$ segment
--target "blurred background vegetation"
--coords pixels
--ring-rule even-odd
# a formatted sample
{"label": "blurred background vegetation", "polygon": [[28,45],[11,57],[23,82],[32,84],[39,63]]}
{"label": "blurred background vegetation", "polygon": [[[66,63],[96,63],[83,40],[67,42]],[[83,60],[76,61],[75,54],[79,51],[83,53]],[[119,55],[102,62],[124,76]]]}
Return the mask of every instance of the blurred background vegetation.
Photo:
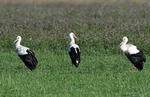
{"label": "blurred background vegetation", "polygon": [[131,1],[129,2],[143,3],[149,3],[149,0],[106,0],[108,1],[104,0],[10,0],[12,1],[8,0],[0,0],[0,2],[4,4],[5,2],[6,4],[9,3],[13,4],[18,3],[40,3],[38,4],[45,3],[54,3],[52,2],[57,3],[64,2],[65,3],[80,4],[88,4],[97,2],[98,3],[103,3],[101,2],[106,3],[110,3],[114,2],[113,3],[123,2],[127,2]]}
{"label": "blurred background vegetation", "polygon": [[21,44],[29,47],[32,49],[39,51],[50,51],[58,53],[62,52],[67,50],[67,47],[70,41],[69,36],[69,32],[74,32],[78,38],[75,42],[81,47],[82,53],[87,54],[101,52],[99,53],[104,53],[119,54],[120,52],[119,45],[122,40],[123,35],[129,37],[129,42],[134,44],[141,48],[145,53],[150,54],[150,9],[150,2],[145,0],[107,0],[109,1],[102,0],[96,1],[98,0],[11,0],[13,1],[5,0],[0,0],[0,52],[10,51],[14,51],[15,45],[13,42],[16,38],[17,34],[22,36],[22,42]]}

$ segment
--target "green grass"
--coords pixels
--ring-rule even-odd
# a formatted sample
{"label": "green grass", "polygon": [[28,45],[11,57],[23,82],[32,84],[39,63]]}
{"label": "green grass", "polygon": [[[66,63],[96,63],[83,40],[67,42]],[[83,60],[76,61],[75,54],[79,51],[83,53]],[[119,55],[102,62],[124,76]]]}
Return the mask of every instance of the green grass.
{"label": "green grass", "polygon": [[[29,4],[18,4],[20,3],[12,4],[0,4],[0,97],[148,97],[150,88],[150,77],[149,73],[150,53],[150,16],[149,3],[136,2],[119,0],[115,2],[108,2],[105,0],[106,2],[86,4],[57,3]],[[131,64],[127,58],[120,52],[119,46],[123,36],[127,36],[129,38],[129,42],[138,46],[147,56],[147,60],[142,71],[135,69],[133,74],[131,71]],[[14,50],[15,45],[13,42],[18,34],[22,36],[22,45],[29,47],[35,52],[39,62],[38,66],[35,71],[32,72],[28,70],[24,72],[24,65],[17,55]],[[77,69],[72,65],[67,51],[67,47],[70,41],[69,36],[69,32],[74,32],[79,39],[75,41],[81,47],[81,55],[82,61],[80,65]]]}
{"label": "green grass", "polygon": [[92,55],[92,54],[88,56],[82,55],[82,62],[78,69],[71,65],[70,59],[66,51],[60,55],[50,52],[46,53],[36,52],[36,55],[39,61],[38,67],[32,72],[28,70],[24,71],[24,65],[15,52],[10,53],[2,53],[0,56],[0,64],[1,62],[0,69],[0,97],[101,97],[147,97],[150,95],[149,91],[150,87],[149,80],[150,82],[149,68],[148,70],[150,60],[149,62],[150,57],[147,56],[147,60],[148,60],[144,66],[144,70],[141,72],[134,68],[134,73],[131,72],[131,64],[128,60],[124,55]]}

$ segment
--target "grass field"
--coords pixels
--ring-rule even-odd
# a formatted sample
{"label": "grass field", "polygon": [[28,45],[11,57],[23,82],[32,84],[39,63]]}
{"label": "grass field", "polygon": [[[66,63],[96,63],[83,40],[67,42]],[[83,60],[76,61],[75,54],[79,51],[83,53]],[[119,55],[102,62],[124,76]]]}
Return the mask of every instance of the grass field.
{"label": "grass field", "polygon": [[[78,4],[76,5],[80,4],[84,4],[97,3],[113,3],[124,2],[124,0],[106,0],[108,1],[104,0],[10,0],[12,1],[8,0],[0,0],[0,3],[6,4],[10,3],[8,4],[11,4],[24,3],[22,4],[27,3],[29,4],[30,3],[42,4],[40,3],[61,3],[59,2],[64,3],[69,3],[74,5]],[[149,1],[147,0],[126,0],[126,2],[130,2],[141,3],[149,3]]]}
{"label": "grass field", "polygon": [[[2,53],[0,56],[0,64],[1,62],[0,69],[0,96],[3,97],[44,97],[82,97],[137,97],[147,97],[150,95],[149,90],[149,85],[150,77],[148,68],[149,66],[149,61],[144,65],[144,70],[140,72],[135,69],[134,73],[131,72],[131,65],[125,56],[121,55],[92,55],[86,56],[82,55],[82,65],[81,63],[78,69],[71,66],[69,56],[65,53],[61,55],[57,55],[50,52],[46,53],[42,53],[36,52],[36,55],[39,61],[38,67],[35,71],[31,72],[28,69],[25,73],[24,69],[24,65],[13,51],[11,56],[9,53]],[[150,57],[146,57],[149,60]]]}
{"label": "grass field", "polygon": [[[87,4],[82,3],[77,5],[72,3],[44,3],[40,4],[30,3],[22,4],[15,2],[15,4],[6,3],[4,4],[0,3],[0,97],[149,97],[150,83],[149,85],[150,77],[149,72],[150,54],[150,16],[149,3],[142,2],[139,0],[135,0],[123,2],[122,0],[112,0],[116,2],[105,2],[103,1],[98,3],[91,2]],[[127,36],[129,38],[129,42],[134,44],[141,48],[147,57],[147,61],[144,65],[144,68],[141,72],[134,68],[134,73],[131,72],[131,64],[127,58],[120,52],[119,45],[123,36]],[[28,70],[24,71],[24,65],[15,52],[15,46],[13,42],[16,38],[17,35],[21,35],[23,39],[21,44],[29,47],[34,51],[39,62],[37,69],[32,72]],[[74,32],[78,38],[75,42],[81,47],[81,63],[78,68],[73,67],[66,49],[70,40],[68,35],[70,32]]]}

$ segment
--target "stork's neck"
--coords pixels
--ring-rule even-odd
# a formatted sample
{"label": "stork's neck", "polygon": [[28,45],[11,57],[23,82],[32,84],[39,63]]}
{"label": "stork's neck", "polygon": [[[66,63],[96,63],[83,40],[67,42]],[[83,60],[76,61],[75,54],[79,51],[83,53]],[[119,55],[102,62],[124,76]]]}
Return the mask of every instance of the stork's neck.
{"label": "stork's neck", "polygon": [[16,44],[16,47],[20,46],[20,42],[22,41],[18,41]]}
{"label": "stork's neck", "polygon": [[127,48],[128,50],[126,43],[124,43],[120,45],[120,49],[124,52],[127,52]]}
{"label": "stork's neck", "polygon": [[75,40],[72,36],[71,38],[71,40],[70,44],[75,44]]}

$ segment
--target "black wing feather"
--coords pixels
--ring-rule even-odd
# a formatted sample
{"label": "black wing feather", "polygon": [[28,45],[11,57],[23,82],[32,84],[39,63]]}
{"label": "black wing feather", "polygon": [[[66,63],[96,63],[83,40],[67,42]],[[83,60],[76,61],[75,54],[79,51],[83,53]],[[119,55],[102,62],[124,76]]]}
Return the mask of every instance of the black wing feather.
{"label": "black wing feather", "polygon": [[[73,64],[77,67],[78,67],[81,60],[80,57],[80,52],[79,48],[77,48],[71,47],[69,53],[72,63]],[[75,50],[76,48],[77,52]]]}
{"label": "black wing feather", "polygon": [[127,58],[131,61],[132,65],[133,63],[134,65],[138,70],[142,70],[143,68],[143,63],[146,62],[146,58],[142,51],[138,52],[140,53],[134,54],[127,54],[129,53],[126,54]]}
{"label": "black wing feather", "polygon": [[35,69],[38,63],[38,62],[33,51],[29,50],[27,50],[27,53],[29,54],[23,55],[19,55],[19,56],[24,63],[31,71]]}

